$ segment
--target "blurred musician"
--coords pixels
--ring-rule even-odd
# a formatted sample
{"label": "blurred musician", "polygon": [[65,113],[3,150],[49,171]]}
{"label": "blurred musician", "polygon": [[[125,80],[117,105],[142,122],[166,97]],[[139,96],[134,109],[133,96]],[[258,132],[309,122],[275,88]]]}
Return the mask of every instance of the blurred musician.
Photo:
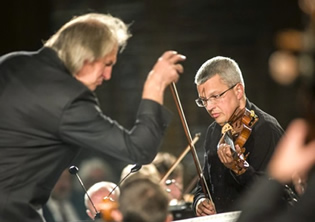
{"label": "blurred musician", "polygon": [[121,194],[119,198],[119,209],[122,215],[124,222],[168,222],[172,221],[173,217],[168,210],[169,203],[169,199],[166,191],[161,187],[159,183],[149,177],[147,177],[142,174],[137,174],[139,175],[128,178],[122,185],[121,188]]}
{"label": "blurred musician", "polygon": [[[314,207],[315,201],[315,142],[314,137],[311,142],[305,144],[305,139],[308,133],[308,124],[305,120],[297,119],[292,122],[288,128],[285,135],[279,145],[268,167],[268,175],[259,179],[244,197],[240,204],[242,212],[237,222],[261,222],[265,221],[272,222],[293,222],[297,221],[302,222],[307,222],[314,221],[315,215]],[[286,210],[285,206],[281,204],[282,186],[292,180],[292,176],[297,173],[301,176],[299,181],[300,185],[304,187],[303,192],[298,201],[290,210]],[[307,187],[304,179],[306,175],[307,181]]]}
{"label": "blurred musician", "polygon": [[[108,207],[104,203],[104,194],[106,200],[110,199],[106,190],[113,185],[110,183],[100,183],[91,188],[88,193],[91,195],[91,198],[98,212],[101,212],[100,217],[95,218],[95,214],[91,214],[91,218],[96,220],[98,222],[171,222],[173,218],[168,210],[169,200],[167,193],[154,178],[140,172],[128,177],[121,185],[120,192],[116,193],[112,200],[108,200],[118,203],[116,204],[108,204],[110,209],[104,209]],[[87,198],[86,201],[89,212],[95,212],[94,207],[89,202]],[[145,170],[141,172],[149,172]],[[108,212],[109,215],[105,216]]]}
{"label": "blurred musician", "polygon": [[[116,184],[106,181],[103,181],[96,183],[90,187],[87,191],[87,194],[85,194],[84,199],[85,204],[86,208],[86,212],[89,217],[94,220],[97,213],[101,212],[104,205],[104,198],[109,198],[110,201],[118,201],[119,195],[120,195],[120,191],[119,187],[116,187]],[[90,196],[91,200],[92,201],[89,200],[88,195]],[[115,189],[113,192],[111,191]],[[94,211],[97,210],[97,212]]]}
{"label": "blurred musician", "polygon": [[73,183],[71,175],[68,170],[64,170],[54,187],[52,191],[51,195],[48,201],[43,208],[43,215],[46,222],[56,222],[73,221],[77,221],[81,219],[76,210],[74,203],[70,200],[71,195],[71,191],[73,188]]}
{"label": "blurred musician", "polygon": [[[299,0],[300,9],[310,18],[308,26],[303,34],[306,41],[301,42],[303,46],[299,52],[300,56],[295,59],[303,61],[303,59],[308,58],[308,63],[303,63],[298,72],[301,78],[302,88],[302,95],[299,102],[303,101],[299,107],[302,111],[302,118],[294,119],[289,126],[284,137],[281,140],[268,166],[268,176],[262,178],[254,184],[240,203],[242,212],[237,222],[249,222],[253,221],[258,222],[266,221],[271,222],[307,222],[314,221],[315,215],[314,207],[315,203],[315,105],[315,80],[314,69],[305,69],[310,67],[314,67],[315,61],[314,52],[315,34],[314,36],[315,24],[315,2],[312,0]],[[293,182],[299,195],[298,202],[288,211],[278,202],[281,197],[281,187],[287,182]]]}
{"label": "blurred musician", "polygon": [[[129,174],[134,166],[130,164],[123,168],[120,178],[121,184],[125,183],[128,180],[132,178],[139,177],[148,177],[156,182],[160,181],[159,180],[159,174],[154,164],[151,163],[149,164],[142,165],[140,169],[133,173],[129,175]],[[126,178],[126,180],[123,179]]]}
{"label": "blurred musician", "polygon": [[[171,200],[170,204],[173,205],[177,204],[179,202],[183,201],[183,181],[184,179],[183,166],[180,162],[175,168],[170,174],[170,175],[166,180],[164,184],[163,184],[169,195]],[[169,153],[165,152],[159,152],[155,158],[152,163],[154,164],[159,173],[160,177],[161,180],[175,162],[177,158],[173,155]]]}
{"label": "blurred musician", "polygon": [[[192,202],[192,198],[190,194],[184,194],[184,165],[180,162],[176,163],[177,160],[175,156],[167,152],[159,152],[155,158],[152,163],[153,163],[159,172],[160,178],[160,185],[164,187],[168,194],[170,199],[169,208],[170,212],[172,212],[175,221],[176,220],[194,217],[194,214],[191,208]],[[167,178],[164,177],[169,174]]]}

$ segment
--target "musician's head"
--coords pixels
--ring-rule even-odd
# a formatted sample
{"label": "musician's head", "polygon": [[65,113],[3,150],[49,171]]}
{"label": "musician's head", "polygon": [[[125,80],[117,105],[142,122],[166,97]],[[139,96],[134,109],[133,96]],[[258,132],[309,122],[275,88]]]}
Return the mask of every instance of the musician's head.
{"label": "musician's head", "polygon": [[201,107],[205,107],[207,111],[210,115],[218,124],[223,125],[229,120],[236,108],[244,108],[246,103],[245,86],[243,78],[242,73],[238,65],[234,60],[227,57],[217,56],[206,61],[199,69],[195,77],[195,83],[197,87],[198,95],[199,98],[196,101],[197,105]]}
{"label": "musician's head", "polygon": [[[104,198],[107,198],[113,201],[118,201],[119,195],[120,195],[120,191],[119,187],[116,187],[116,184],[106,181],[102,181],[97,183],[96,183],[87,190],[87,194],[85,194],[84,199],[85,204],[86,208],[86,212],[91,219],[94,219],[96,213],[94,208],[91,202],[88,197],[88,195],[89,195],[95,207],[98,212],[102,212],[101,211],[104,204]],[[115,187],[115,189],[111,194],[111,192]]]}
{"label": "musician's head", "polygon": [[137,177],[129,178],[121,187],[121,194],[119,200],[119,209],[122,214],[124,222],[170,222],[173,218],[168,209],[169,207],[169,200],[168,196],[166,192],[159,183],[152,179],[142,175]]}

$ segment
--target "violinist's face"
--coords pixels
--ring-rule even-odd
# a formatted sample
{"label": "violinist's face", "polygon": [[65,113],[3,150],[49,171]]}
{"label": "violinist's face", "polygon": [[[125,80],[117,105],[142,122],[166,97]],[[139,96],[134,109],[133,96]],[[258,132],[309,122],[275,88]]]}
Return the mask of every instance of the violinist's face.
{"label": "violinist's face", "polygon": [[[222,81],[219,75],[215,75],[204,83],[197,86],[197,89],[199,97],[205,99],[218,95],[225,91],[223,95],[216,99],[208,100],[205,107],[210,116],[221,126],[225,124],[230,118],[236,108],[242,105],[241,101],[243,98],[244,93],[243,86],[239,84],[227,91],[226,91],[229,87]],[[244,107],[239,107],[242,108]]]}

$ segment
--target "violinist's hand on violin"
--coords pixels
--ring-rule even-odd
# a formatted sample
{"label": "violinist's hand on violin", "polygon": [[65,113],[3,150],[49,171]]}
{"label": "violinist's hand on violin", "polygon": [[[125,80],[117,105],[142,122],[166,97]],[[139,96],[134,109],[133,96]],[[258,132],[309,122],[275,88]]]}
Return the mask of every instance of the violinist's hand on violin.
{"label": "violinist's hand on violin", "polygon": [[180,54],[175,51],[166,51],[157,61],[148,75],[145,83],[144,88],[142,95],[142,98],[146,99],[150,99],[155,101],[163,105],[163,100],[164,92],[165,88],[173,82],[177,82],[179,78],[179,74],[182,74],[184,70],[183,66],[179,63],[185,60],[186,58],[185,56]]}
{"label": "violinist's hand on violin", "polygon": [[220,160],[227,168],[232,169],[234,165],[234,159],[232,155],[232,151],[231,150],[230,145],[223,143],[219,145],[219,148],[217,152],[218,156]]}
{"label": "violinist's hand on violin", "polygon": [[199,216],[203,216],[216,214],[215,208],[213,202],[208,199],[205,198],[200,201],[199,202],[196,207],[196,215]]}
{"label": "violinist's hand on violin", "polygon": [[[230,147],[231,146],[224,143],[223,143],[219,145],[219,148],[217,152],[220,160],[224,165],[226,167],[232,170],[236,173],[239,173],[239,169],[244,167],[240,161],[240,166],[236,166],[236,162],[234,158],[233,159],[233,152]],[[239,156],[243,155],[240,147],[236,143],[235,147],[236,153],[234,153],[234,155],[239,155]]]}

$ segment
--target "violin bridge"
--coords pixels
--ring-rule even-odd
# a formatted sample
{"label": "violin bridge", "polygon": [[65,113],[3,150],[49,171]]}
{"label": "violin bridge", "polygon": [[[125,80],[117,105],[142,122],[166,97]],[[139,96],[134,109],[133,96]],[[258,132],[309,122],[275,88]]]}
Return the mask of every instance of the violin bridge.
{"label": "violin bridge", "polygon": [[236,134],[235,133],[235,131],[232,126],[228,123],[226,123],[222,128],[221,133],[224,134],[228,132],[229,131],[231,131],[232,135]]}

